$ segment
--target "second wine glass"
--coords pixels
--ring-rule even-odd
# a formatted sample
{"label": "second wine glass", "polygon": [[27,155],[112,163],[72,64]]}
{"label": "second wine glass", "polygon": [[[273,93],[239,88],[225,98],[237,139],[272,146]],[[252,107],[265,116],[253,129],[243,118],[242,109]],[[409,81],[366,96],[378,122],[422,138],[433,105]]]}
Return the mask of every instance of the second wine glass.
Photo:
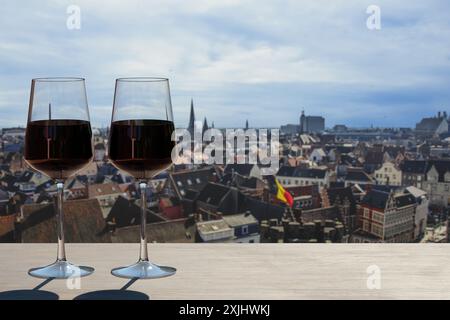
{"label": "second wine glass", "polygon": [[109,159],[118,169],[126,172],[139,181],[141,214],[140,237],[140,253],[138,261],[134,264],[129,266],[116,268],[111,271],[113,275],[124,278],[136,278],[143,279],[167,277],[175,274],[176,268],[156,265],[148,260],[146,226],[147,210],[146,205],[147,199],[146,194],[148,186],[148,180],[171,165],[171,153],[174,143],[171,138],[174,128],[169,85],[168,79],[143,77],[140,78],[121,78],[116,80],[114,100],[109,142]]}

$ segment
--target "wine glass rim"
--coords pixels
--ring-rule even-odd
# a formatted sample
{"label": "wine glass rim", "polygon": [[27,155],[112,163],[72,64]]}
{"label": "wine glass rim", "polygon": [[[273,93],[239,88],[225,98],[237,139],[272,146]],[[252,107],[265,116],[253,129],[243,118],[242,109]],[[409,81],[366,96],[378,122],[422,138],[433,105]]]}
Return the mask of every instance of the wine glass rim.
{"label": "wine glass rim", "polygon": [[117,78],[116,81],[119,82],[165,82],[169,80],[168,78],[160,77],[124,77],[120,78]]}
{"label": "wine glass rim", "polygon": [[32,81],[35,82],[70,82],[85,81],[85,78],[77,77],[42,77],[38,78],[33,78]]}

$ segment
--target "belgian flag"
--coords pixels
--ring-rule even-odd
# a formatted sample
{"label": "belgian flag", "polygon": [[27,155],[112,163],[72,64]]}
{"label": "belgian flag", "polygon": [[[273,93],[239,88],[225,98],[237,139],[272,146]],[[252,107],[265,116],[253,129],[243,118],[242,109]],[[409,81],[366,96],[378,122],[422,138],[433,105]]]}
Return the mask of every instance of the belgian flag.
{"label": "belgian flag", "polygon": [[290,193],[286,191],[276,178],[275,176],[267,176],[266,178],[268,182],[269,186],[269,189],[272,194],[276,196],[277,199],[285,203],[291,207],[292,209],[293,203],[293,199]]}

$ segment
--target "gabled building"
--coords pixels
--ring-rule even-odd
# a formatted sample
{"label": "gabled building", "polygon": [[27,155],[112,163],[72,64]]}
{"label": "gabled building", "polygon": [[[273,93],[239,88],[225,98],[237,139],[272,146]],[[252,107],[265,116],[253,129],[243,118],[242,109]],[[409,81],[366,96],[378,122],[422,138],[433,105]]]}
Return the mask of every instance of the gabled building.
{"label": "gabled building", "polygon": [[218,174],[214,167],[208,167],[200,169],[193,170],[189,170],[177,172],[170,172],[169,177],[167,181],[167,186],[174,192],[174,196],[181,200],[185,199],[189,191],[193,192],[197,194],[204,188],[204,186],[210,182],[218,182]]}
{"label": "gabled building", "polygon": [[423,189],[423,183],[426,178],[427,167],[428,167],[427,161],[423,160],[404,160],[400,166],[402,173],[402,185],[407,186],[413,186],[419,189]]}
{"label": "gabled building", "polygon": [[342,188],[328,188],[323,190],[322,195],[322,203],[323,207],[329,207],[334,206],[338,208],[343,223],[348,233],[352,233],[357,227],[356,200],[353,194],[351,187],[346,187]]}
{"label": "gabled building", "polygon": [[224,214],[222,215],[242,213],[246,211],[246,198],[237,188],[225,186],[217,183],[208,183],[199,194],[196,199],[197,213],[218,214]]}
{"label": "gabled building", "polygon": [[241,192],[246,195],[261,198],[263,195],[266,184],[262,179],[254,177],[246,177],[236,173],[232,174],[225,174],[220,181],[220,183],[228,186],[232,186],[237,188]]}
{"label": "gabled building", "polygon": [[298,209],[313,209],[321,207],[321,196],[319,190],[319,185],[309,185],[307,186],[291,186],[285,187],[285,190],[292,195],[294,201],[293,208]]}
{"label": "gabled building", "polygon": [[434,161],[429,163],[430,166],[428,170],[427,169],[426,179],[423,184],[423,190],[426,191],[429,196],[430,204],[443,207],[447,207],[450,203],[450,161]]}
{"label": "gabled building", "polygon": [[320,164],[326,159],[326,155],[325,151],[321,148],[315,148],[310,154],[309,156],[309,160],[315,163]]}
{"label": "gabled building", "polygon": [[386,185],[398,186],[402,185],[402,180],[401,182],[402,174],[401,169],[397,167],[393,162],[387,161],[383,163],[383,164],[379,169],[375,170],[374,175],[377,184]]}
{"label": "gabled building", "polygon": [[359,228],[351,236],[351,242],[411,242],[414,240],[415,216],[417,204],[414,196],[408,193],[399,193],[394,190],[386,191],[387,190],[371,189],[364,197],[358,207],[357,211]]}
{"label": "gabled building", "polygon": [[106,217],[111,207],[115,204],[116,200],[120,197],[126,197],[127,193],[123,192],[120,187],[118,183],[106,183],[102,184],[87,185],[89,198],[91,199],[96,198],[99,202],[105,217]]}
{"label": "gabled building", "polygon": [[[115,202],[108,215],[106,218],[106,222],[107,222],[111,229],[120,228],[140,224],[141,220],[141,207],[135,203],[121,196],[119,196]],[[147,223],[153,223],[167,221],[164,217],[148,209],[147,210]]]}
{"label": "gabled building", "polygon": [[384,161],[384,154],[381,149],[382,148],[373,148],[368,150],[365,156],[364,161],[363,167],[366,172],[370,174],[374,173],[373,172],[381,167]]}

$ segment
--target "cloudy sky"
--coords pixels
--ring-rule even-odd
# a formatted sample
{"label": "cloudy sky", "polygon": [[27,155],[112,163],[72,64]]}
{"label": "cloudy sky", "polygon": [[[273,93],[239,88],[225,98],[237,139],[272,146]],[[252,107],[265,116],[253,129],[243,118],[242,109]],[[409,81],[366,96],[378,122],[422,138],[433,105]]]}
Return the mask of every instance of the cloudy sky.
{"label": "cloudy sky", "polygon": [[[90,0],[56,1],[24,1],[2,0],[0,15],[0,126],[25,125],[31,78],[47,76],[86,76],[91,119],[95,126],[108,125],[110,117],[115,78],[126,76],[165,76],[170,77],[175,121],[179,128],[188,123],[189,101],[193,97],[198,118],[206,117],[218,127],[242,127],[248,118],[251,126],[268,127],[297,122],[302,108],[309,114],[325,116],[327,128],[340,122],[352,126],[413,126],[421,117],[433,115],[439,110],[450,110],[450,4],[447,0],[409,1],[394,0],[272,1],[257,0],[149,1],[94,1]],[[366,25],[368,5],[377,4],[381,10],[381,30],[369,30]],[[66,27],[68,5],[77,5],[81,10],[81,29],[72,31]]]}

